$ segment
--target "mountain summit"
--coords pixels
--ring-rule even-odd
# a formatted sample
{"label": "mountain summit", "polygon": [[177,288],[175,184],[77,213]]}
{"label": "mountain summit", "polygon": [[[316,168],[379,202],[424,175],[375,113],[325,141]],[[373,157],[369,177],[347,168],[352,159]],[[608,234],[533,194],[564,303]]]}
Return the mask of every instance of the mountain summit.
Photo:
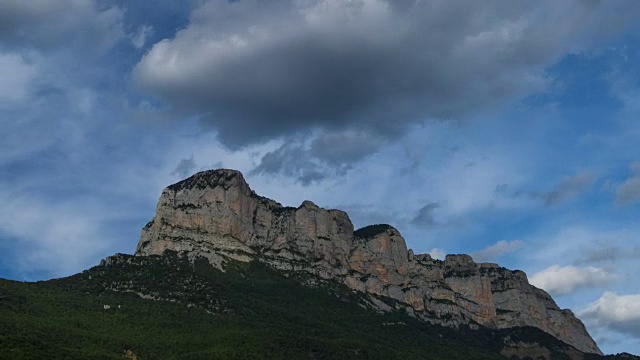
{"label": "mountain summit", "polygon": [[336,281],[365,296],[382,312],[400,308],[424,322],[454,327],[467,326],[472,328],[509,329],[529,326],[537,328],[585,353],[602,354],[580,320],[569,310],[561,310],[546,292],[529,284],[525,272],[506,269],[490,263],[475,263],[469,255],[448,255],[444,261],[434,259],[428,254],[414,254],[407,246],[399,231],[390,225],[371,225],[355,231],[347,213],[339,210],[325,210],[306,200],[298,207],[285,207],[275,201],[258,195],[252,191],[241,173],[234,170],[221,169],[200,172],[163,190],[157,205],[156,216],[143,228],[136,252],[137,256],[160,255],[168,251],[174,251],[192,260],[203,257],[213,266],[224,271],[226,264],[236,261],[244,262],[259,261],[281,271],[308,274],[322,279]]}

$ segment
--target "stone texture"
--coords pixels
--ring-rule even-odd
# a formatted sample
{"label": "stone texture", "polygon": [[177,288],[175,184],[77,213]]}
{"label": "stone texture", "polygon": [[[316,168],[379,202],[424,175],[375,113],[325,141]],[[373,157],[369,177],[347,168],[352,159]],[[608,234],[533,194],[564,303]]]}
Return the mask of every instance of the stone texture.
{"label": "stone texture", "polygon": [[436,260],[427,254],[416,254],[407,249],[405,241],[396,229],[388,225],[373,225],[355,231],[347,214],[343,211],[323,209],[307,200],[297,208],[285,207],[275,201],[256,195],[248,186],[241,173],[233,170],[212,170],[198,173],[163,190],[157,206],[155,218],[143,228],[136,255],[162,254],[166,250],[174,250],[193,258],[203,256],[221,270],[228,259],[242,261],[261,260],[280,270],[308,272],[322,278],[340,281],[353,290],[390,298],[410,306],[415,316],[426,321],[452,326],[480,324],[491,328],[508,328],[520,326],[535,326],[584,352],[601,353],[581,322],[568,310],[561,310],[547,293],[530,285],[524,272],[504,269],[495,264],[476,264],[469,255],[448,255],[444,261]]}

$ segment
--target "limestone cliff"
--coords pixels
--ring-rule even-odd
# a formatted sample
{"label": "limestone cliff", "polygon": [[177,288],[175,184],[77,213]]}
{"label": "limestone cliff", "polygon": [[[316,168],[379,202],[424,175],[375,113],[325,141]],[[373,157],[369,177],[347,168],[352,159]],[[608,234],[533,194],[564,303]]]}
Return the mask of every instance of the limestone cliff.
{"label": "limestone cliff", "polygon": [[535,326],[583,352],[602,354],[581,322],[568,310],[561,310],[547,293],[529,284],[525,273],[506,269],[493,264],[477,264],[467,255],[448,255],[444,261],[432,259],[428,254],[414,255],[396,229],[388,225],[373,225],[355,231],[347,214],[339,210],[325,210],[306,200],[298,208],[286,207],[272,200],[256,195],[249,187],[240,172],[229,170],[212,170],[198,173],[164,189],[158,203],[155,218],[143,228],[136,255],[162,254],[166,250],[173,250],[191,257],[206,257],[214,266],[223,269],[226,260],[249,261],[257,259],[281,270],[307,272],[322,278],[338,281],[355,290],[393,299],[403,304],[417,316],[426,321],[452,326],[467,324],[474,326],[481,325],[491,328],[509,328],[521,326]]}

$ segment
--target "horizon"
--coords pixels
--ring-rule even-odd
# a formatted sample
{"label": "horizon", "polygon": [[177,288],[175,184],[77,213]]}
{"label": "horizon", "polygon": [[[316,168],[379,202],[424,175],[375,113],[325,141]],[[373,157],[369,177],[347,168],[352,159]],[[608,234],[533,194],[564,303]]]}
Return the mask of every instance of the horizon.
{"label": "horizon", "polygon": [[640,280],[634,275],[640,272],[640,69],[640,3],[629,0],[606,1],[524,2],[329,0],[261,2],[257,0],[186,0],[170,3],[156,0],[131,4],[124,0],[67,0],[31,3],[10,0],[0,3],[0,109],[2,126],[0,149],[0,277],[20,281],[34,281],[73,275],[116,253],[133,253],[143,227],[153,216],[162,189],[201,170],[224,167],[241,171],[254,192],[291,207],[306,201],[347,212],[356,229],[370,224],[390,224],[399,230],[412,250],[441,259],[447,254],[470,254],[476,262],[490,262],[526,272],[531,283],[549,292],[560,307],[573,310],[605,353],[640,353]]}

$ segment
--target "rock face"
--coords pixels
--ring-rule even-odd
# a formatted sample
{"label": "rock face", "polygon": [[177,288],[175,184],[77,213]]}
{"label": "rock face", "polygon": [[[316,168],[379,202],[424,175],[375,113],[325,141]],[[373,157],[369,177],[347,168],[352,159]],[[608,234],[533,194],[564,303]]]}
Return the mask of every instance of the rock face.
{"label": "rock face", "polygon": [[204,257],[221,270],[228,259],[242,261],[261,260],[281,270],[306,272],[325,279],[336,280],[357,291],[394,299],[425,321],[451,326],[467,325],[494,328],[509,328],[521,326],[535,326],[583,352],[602,354],[582,323],[570,310],[561,310],[547,293],[529,284],[525,272],[509,270],[490,263],[477,264],[467,255],[448,255],[444,261],[432,259],[428,254],[414,255],[396,229],[388,225],[373,225],[355,231],[347,214],[339,210],[325,210],[306,200],[298,208],[286,207],[272,200],[256,195],[249,187],[240,172],[229,170],[212,170],[198,173],[164,189],[158,203],[155,218],[143,228],[136,255],[162,254],[166,250],[173,250],[191,257]]}

